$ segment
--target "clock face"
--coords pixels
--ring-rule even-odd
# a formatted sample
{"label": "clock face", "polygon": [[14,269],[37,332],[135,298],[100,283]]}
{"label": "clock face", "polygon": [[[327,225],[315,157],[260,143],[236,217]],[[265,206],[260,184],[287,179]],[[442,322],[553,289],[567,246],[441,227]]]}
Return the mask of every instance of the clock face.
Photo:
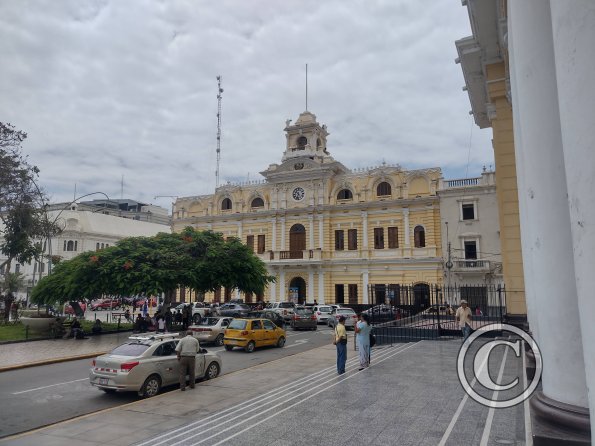
{"label": "clock face", "polygon": [[294,200],[299,201],[303,199],[305,195],[304,189],[300,187],[298,187],[294,189],[292,193],[292,196]]}

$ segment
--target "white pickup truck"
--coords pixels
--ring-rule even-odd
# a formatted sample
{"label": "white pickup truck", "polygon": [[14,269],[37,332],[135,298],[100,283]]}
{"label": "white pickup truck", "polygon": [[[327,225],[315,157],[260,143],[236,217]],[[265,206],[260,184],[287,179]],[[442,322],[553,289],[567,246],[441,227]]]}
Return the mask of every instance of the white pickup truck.
{"label": "white pickup truck", "polygon": [[192,323],[196,324],[200,323],[201,319],[205,317],[210,315],[211,312],[209,307],[204,305],[202,302],[194,302],[192,303],[186,303],[180,304],[175,307],[175,310],[184,311],[186,306],[189,305],[192,307]]}
{"label": "white pickup truck", "polygon": [[294,313],[295,305],[293,302],[273,302],[266,305],[265,309],[274,311],[284,318],[285,321],[287,322],[291,321]]}

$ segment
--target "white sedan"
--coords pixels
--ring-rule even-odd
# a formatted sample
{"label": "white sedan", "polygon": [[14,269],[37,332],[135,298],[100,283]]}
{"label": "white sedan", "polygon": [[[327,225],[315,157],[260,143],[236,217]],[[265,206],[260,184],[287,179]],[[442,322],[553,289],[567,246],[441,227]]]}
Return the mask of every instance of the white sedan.
{"label": "white sedan", "polygon": [[327,305],[317,305],[313,307],[314,316],[315,314],[317,321],[317,323],[326,323],[332,311],[332,307]]}
{"label": "white sedan", "polygon": [[356,323],[358,319],[357,315],[353,309],[349,308],[335,308],[330,314],[327,320],[327,326],[334,328],[338,322],[341,316],[345,317],[345,328],[354,328]]}

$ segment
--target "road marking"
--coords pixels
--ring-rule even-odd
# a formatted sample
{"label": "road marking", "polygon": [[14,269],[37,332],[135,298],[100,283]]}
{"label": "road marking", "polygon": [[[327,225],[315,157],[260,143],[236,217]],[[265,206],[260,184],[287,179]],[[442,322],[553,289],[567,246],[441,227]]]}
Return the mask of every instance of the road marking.
{"label": "road marking", "polygon": [[309,342],[309,340],[305,339],[298,339],[300,340],[296,340],[292,345],[286,346],[285,347],[285,348],[289,348],[302,345]]}
{"label": "road marking", "polygon": [[[136,445],[141,446],[150,444],[157,446],[177,438],[184,437],[175,443],[167,443],[171,446],[175,446],[220,427],[252,412],[257,412],[256,414],[216,433],[201,440],[197,444],[217,436],[233,428],[280,406],[305,394],[309,394],[314,389],[325,386],[321,391],[326,390],[328,383],[336,382],[336,366],[330,366],[315,373],[301,378],[257,397],[247,400],[240,407],[234,406],[209,416],[202,420],[191,423]],[[382,362],[382,358],[391,356],[411,347],[411,345],[394,353],[388,350],[378,357],[375,363]],[[359,367],[359,358],[355,357],[347,361],[351,370]],[[266,404],[281,402],[263,411],[262,406],[265,400],[270,400]],[[205,426],[213,423],[217,424],[205,429]],[[193,431],[198,433],[188,436]]]}
{"label": "road marking", "polygon": [[16,395],[26,393],[56,386],[73,383],[83,381],[89,380],[89,378],[85,378],[81,379],[70,381],[59,383],[49,385],[36,388],[17,392],[12,393],[12,395]]}
{"label": "road marking", "polygon": [[[480,446],[487,446],[489,438],[491,431],[494,414],[495,408],[491,407],[488,412],[486,419],[484,429],[480,443]],[[505,351],[502,360],[499,372],[497,379],[497,383],[501,383],[504,371],[507,356],[508,352],[508,348],[505,348]],[[494,391],[492,395],[492,401],[495,401],[495,399],[499,393],[499,391]]]}

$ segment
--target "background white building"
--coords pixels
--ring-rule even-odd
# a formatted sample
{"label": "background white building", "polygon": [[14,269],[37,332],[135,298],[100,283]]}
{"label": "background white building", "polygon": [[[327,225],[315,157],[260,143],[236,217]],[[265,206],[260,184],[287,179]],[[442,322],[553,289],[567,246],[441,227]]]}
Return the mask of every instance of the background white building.
{"label": "background white building", "polygon": [[[63,231],[49,240],[42,240],[45,255],[42,261],[35,261],[29,264],[12,263],[10,272],[19,272],[24,275],[26,286],[16,294],[17,299],[27,300],[33,286],[38,282],[40,278],[46,275],[51,267],[49,256],[59,256],[63,260],[68,260],[85,251],[95,251],[114,245],[117,241],[127,237],[138,236],[153,236],[161,232],[172,232],[166,220],[165,224],[147,222],[140,219],[127,218],[86,210],[80,210],[76,203],[64,210],[57,209],[48,211],[48,220],[55,222]],[[2,241],[3,226],[0,222],[0,245]],[[0,253],[0,264],[6,260],[5,256]],[[4,274],[5,270],[0,270],[0,274]],[[164,210],[167,217],[167,211],[162,208],[158,208]]]}

